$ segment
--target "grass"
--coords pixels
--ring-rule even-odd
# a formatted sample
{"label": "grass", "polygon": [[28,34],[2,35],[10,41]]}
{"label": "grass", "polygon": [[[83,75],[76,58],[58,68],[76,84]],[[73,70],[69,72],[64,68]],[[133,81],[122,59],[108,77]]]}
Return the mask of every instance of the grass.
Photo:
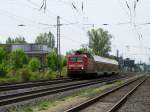
{"label": "grass", "polygon": [[0,84],[7,83],[16,82],[21,80],[17,77],[0,77]]}
{"label": "grass", "polygon": [[55,100],[49,101],[43,101],[38,103],[38,104],[26,107],[26,106],[22,108],[18,108],[18,109],[12,111],[12,110],[9,112],[47,112],[49,110],[54,110],[61,107],[66,107],[65,103],[66,105],[69,101],[70,104],[74,102],[79,101],[81,98],[81,102],[83,100],[87,100],[87,99],[92,97],[95,96],[97,95],[95,94],[99,94],[105,90],[110,88],[121,84],[125,82],[126,81],[117,81],[117,82],[110,84],[99,87],[94,88],[90,88],[81,90],[80,91],[73,94],[69,96],[63,97],[60,98]]}

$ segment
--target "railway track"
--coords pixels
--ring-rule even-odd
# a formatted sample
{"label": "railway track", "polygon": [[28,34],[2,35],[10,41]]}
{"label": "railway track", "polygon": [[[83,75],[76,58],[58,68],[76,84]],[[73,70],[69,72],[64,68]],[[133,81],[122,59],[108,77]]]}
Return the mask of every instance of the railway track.
{"label": "railway track", "polygon": [[[36,81],[22,82],[13,83],[9,84],[11,83],[0,85],[0,92],[10,91],[14,90],[12,91],[22,89],[34,88],[35,86],[35,88],[40,86],[40,87],[44,86],[42,87],[46,86],[50,86],[56,84],[63,84],[71,82],[71,83],[74,82],[78,82],[82,81],[82,82],[86,80],[77,79],[65,78],[64,79],[60,79],[50,80],[42,80]],[[120,78],[122,77],[121,75]]]}
{"label": "railway track", "polygon": [[[128,82],[122,85],[105,92],[106,93],[101,94],[98,96],[94,98],[80,104],[65,111],[66,112],[80,112],[78,111],[85,112],[100,112],[98,111],[105,112],[116,112],[126,101],[131,94],[146,80],[146,77],[141,77],[136,79],[135,79]],[[119,94],[119,92],[121,92],[122,90],[122,93]],[[108,104],[106,103],[107,101],[108,103]],[[117,99],[114,99],[115,98]]]}
{"label": "railway track", "polygon": [[53,79],[45,80],[41,79],[43,80],[39,80],[25,81],[14,82],[6,83],[0,83],[0,88],[2,86],[15,85],[25,84],[30,83],[34,83],[41,82],[54,81],[58,81],[70,79],[71,78],[56,78],[58,79]]}
{"label": "railway track", "polygon": [[112,77],[110,78],[111,77],[107,78],[97,79],[85,81],[79,83],[78,81],[78,83],[70,84],[68,83],[67,85],[63,85],[61,82],[61,85],[53,87],[54,86],[45,89],[33,90],[25,92],[19,93],[15,93],[7,95],[1,95],[0,98],[0,108],[4,106],[10,105],[15,103],[19,103],[20,102],[29,100],[45,96],[50,95],[57,94],[57,93],[66,91],[79,88],[88,86],[98,84],[104,82],[108,83],[113,82],[119,79],[117,78]]}
{"label": "railway track", "polygon": [[67,79],[62,79],[48,80],[42,80],[36,81],[22,82],[13,83],[1,84],[0,87],[0,92],[12,90],[22,89],[34,87],[41,86],[52,85],[53,84],[66,83],[74,81],[77,81],[77,79],[73,79],[65,78]]}

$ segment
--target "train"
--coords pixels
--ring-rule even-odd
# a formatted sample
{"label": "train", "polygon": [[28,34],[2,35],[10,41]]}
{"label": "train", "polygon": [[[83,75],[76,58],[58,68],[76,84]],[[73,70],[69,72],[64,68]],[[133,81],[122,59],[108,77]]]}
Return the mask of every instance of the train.
{"label": "train", "polygon": [[116,60],[103,57],[95,55],[92,55],[88,53],[82,53],[79,51],[74,52],[76,53],[70,54],[67,56],[67,68],[68,76],[73,78],[90,77],[96,77],[102,75],[114,74],[118,74],[119,72],[119,65],[117,61]]}

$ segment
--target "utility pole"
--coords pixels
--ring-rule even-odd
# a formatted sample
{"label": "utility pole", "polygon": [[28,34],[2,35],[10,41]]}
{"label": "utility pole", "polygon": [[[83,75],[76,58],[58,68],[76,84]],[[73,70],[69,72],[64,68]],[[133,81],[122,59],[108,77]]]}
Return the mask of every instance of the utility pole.
{"label": "utility pole", "polygon": [[119,55],[119,50],[117,48],[116,53],[117,59],[118,61]]}
{"label": "utility pole", "polygon": [[60,22],[60,18],[61,17],[57,16],[57,68],[59,77],[61,77],[61,54],[60,41],[60,24],[61,26]]}

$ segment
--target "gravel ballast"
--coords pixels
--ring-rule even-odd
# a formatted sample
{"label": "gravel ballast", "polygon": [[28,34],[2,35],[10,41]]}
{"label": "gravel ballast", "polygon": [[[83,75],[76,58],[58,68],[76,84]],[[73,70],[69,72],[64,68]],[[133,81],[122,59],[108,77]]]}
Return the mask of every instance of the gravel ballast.
{"label": "gravel ballast", "polygon": [[[93,85],[88,87],[84,87],[76,89],[63,92],[51,95],[46,96],[39,98],[34,98],[36,99],[26,101],[19,103],[11,105],[9,105],[3,108],[1,108],[0,112],[4,112],[7,111],[8,112],[7,109],[10,109],[11,111],[11,107],[12,109],[16,107],[16,108],[21,107],[25,105],[27,106],[28,105],[34,105],[38,104],[39,101],[51,100],[55,100],[61,98],[72,94],[76,92],[79,92],[81,90],[91,88],[95,88],[99,87],[103,85],[105,85],[105,83],[101,83],[99,84]],[[79,102],[76,102],[77,105],[80,101],[77,101]],[[64,109],[65,111],[65,108]]]}
{"label": "gravel ballast", "polygon": [[150,75],[145,82],[132,94],[124,105],[120,108],[119,112],[150,112]]}
{"label": "gravel ballast", "polygon": [[108,111],[112,106],[113,108],[113,104],[114,106],[116,102],[117,102],[125,95],[136,86],[139,82],[140,81],[141,81],[141,79],[137,81],[136,81],[130,84],[129,85],[122,88],[104,97],[99,100],[100,101],[83,110],[82,112],[104,112]]}

